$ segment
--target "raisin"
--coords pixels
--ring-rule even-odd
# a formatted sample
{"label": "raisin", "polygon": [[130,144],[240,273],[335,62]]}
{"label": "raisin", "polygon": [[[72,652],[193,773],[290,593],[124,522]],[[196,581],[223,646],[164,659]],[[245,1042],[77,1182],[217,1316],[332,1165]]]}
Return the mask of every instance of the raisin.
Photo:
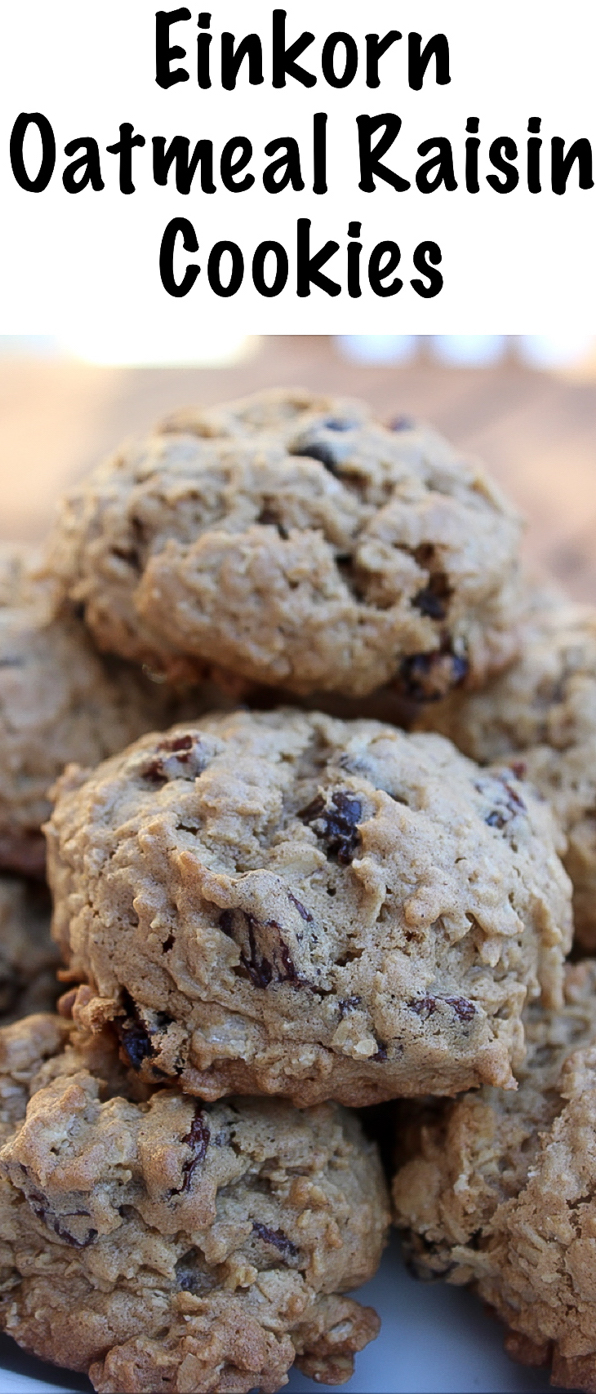
{"label": "raisin", "polygon": [[429,1017],[434,1014],[441,1002],[451,1007],[460,1021],[470,1021],[476,1014],[476,1007],[466,999],[453,997],[440,997],[428,996],[420,999],[412,999],[408,1004],[411,1010],[420,1016]]}
{"label": "raisin", "polygon": [[452,594],[452,589],[444,572],[437,572],[430,576],[428,584],[412,599],[412,605],[420,610],[423,615],[435,620],[442,620],[446,618],[449,600]]}
{"label": "raisin", "polygon": [[[348,445],[333,437],[356,428],[358,423],[349,419],[329,418],[312,431],[299,438],[290,449],[291,454],[315,459],[334,475],[339,471],[348,454]],[[325,437],[327,432],[333,433],[329,438]]]}
{"label": "raisin", "polygon": [[[198,739],[189,734],[166,738],[157,745],[155,754],[142,773],[142,777],[156,784],[165,784],[168,780],[178,778],[193,779],[205,769],[204,752]],[[179,766],[188,766],[188,770],[181,770]]]}
{"label": "raisin", "polygon": [[288,1257],[294,1258],[298,1257],[299,1251],[298,1247],[289,1239],[281,1229],[273,1230],[267,1226],[259,1222],[253,1221],[253,1232],[264,1242],[275,1247],[279,1252]]}
{"label": "raisin", "polygon": [[149,1035],[140,1023],[133,1022],[120,1026],[120,1036],[123,1047],[133,1068],[138,1071],[141,1069],[144,1060],[153,1055],[153,1047]]}
{"label": "raisin", "polygon": [[476,1013],[476,1009],[473,1003],[465,999],[461,998],[445,997],[443,1000],[450,1005],[459,1019],[466,1022],[472,1020]]}
{"label": "raisin", "polygon": [[362,804],[359,798],[346,791],[338,790],[331,795],[331,808],[327,807],[323,798],[320,794],[305,808],[298,813],[298,817],[308,825],[318,823],[322,825],[321,830],[315,826],[314,831],[326,844],[327,854],[343,865],[351,864],[360,840],[360,833],[357,825],[362,817]]}
{"label": "raisin", "polygon": [[433,997],[428,996],[420,999],[411,999],[408,1004],[411,1010],[420,1016],[429,1016],[433,1015],[437,1007],[437,1000]]}
{"label": "raisin", "polygon": [[140,1018],[138,1010],[132,998],[126,993],[124,999],[124,1003],[127,1014],[125,1020],[116,1020],[116,1029],[123,1049],[131,1066],[137,1071],[141,1069],[145,1059],[150,1058],[154,1052],[149,1032]]}
{"label": "raisin", "polygon": [[303,920],[308,923],[313,923],[313,917],[303,904],[295,897],[290,890],[288,893],[288,898],[293,905],[295,906]]}
{"label": "raisin", "polygon": [[526,806],[522,798],[511,784],[507,780],[506,775],[501,775],[500,777],[507,794],[509,807],[517,812],[526,812]]}
{"label": "raisin", "polygon": [[191,735],[187,734],[167,739],[159,743],[157,749],[159,750],[178,754],[178,759],[182,762],[189,759],[188,754],[193,747],[194,741]]}
{"label": "raisin", "polygon": [[[507,776],[504,772],[496,776],[506,796],[495,799],[496,807],[486,816],[485,821],[488,826],[501,830],[518,815],[527,811],[525,803],[517,791],[508,780]],[[480,793],[487,792],[487,782],[479,782],[476,786]],[[492,792],[496,786],[491,780]]]}
{"label": "raisin", "polygon": [[242,910],[223,910],[219,919],[219,928],[240,947],[240,960],[254,987],[265,989],[273,982],[291,982],[297,984],[303,981],[297,971],[282,935],[281,926],[275,921],[260,922],[255,916]]}
{"label": "raisin", "polygon": [[512,763],[510,767],[515,777],[519,780],[523,780],[527,774],[527,764],[523,761],[517,761]]}
{"label": "raisin", "polygon": [[444,648],[432,652],[410,655],[402,661],[400,668],[401,681],[407,695],[417,702],[430,702],[437,701],[446,696],[448,692],[462,683],[467,675],[468,665],[466,660]]}
{"label": "raisin", "polygon": [[298,812],[298,818],[303,822],[309,825],[321,816],[325,809],[325,801],[322,795],[319,794],[312,800],[310,804]]}
{"label": "raisin", "polygon": [[205,1120],[202,1108],[198,1106],[188,1134],[182,1138],[182,1142],[191,1147],[194,1154],[191,1158],[184,1162],[182,1170],[183,1178],[180,1191],[184,1192],[190,1189],[193,1175],[196,1168],[205,1158],[210,1140],[210,1130]]}
{"label": "raisin", "polygon": [[91,1227],[84,1238],[80,1239],[71,1233],[62,1222],[66,1219],[82,1217],[89,1218],[89,1212],[85,1211],[68,1212],[62,1216],[57,1216],[47,1207],[46,1198],[34,1192],[31,1198],[33,1213],[61,1239],[72,1247],[81,1249],[90,1246],[97,1237],[98,1231]]}

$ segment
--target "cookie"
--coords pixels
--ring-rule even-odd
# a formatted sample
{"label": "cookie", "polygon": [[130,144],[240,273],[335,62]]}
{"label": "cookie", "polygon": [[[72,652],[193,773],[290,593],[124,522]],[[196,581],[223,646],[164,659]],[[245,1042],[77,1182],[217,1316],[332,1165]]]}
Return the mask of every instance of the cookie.
{"label": "cookie", "polygon": [[[29,1098],[42,1076],[41,1072],[62,1050],[72,1032],[72,1028],[56,1014],[40,1013],[17,1019],[13,1024],[0,1026],[0,1146],[12,1135],[24,1119]],[[94,1042],[100,1042],[102,1037],[93,1037]],[[3,1287],[7,1275],[3,1272]]]}
{"label": "cookie", "polygon": [[565,1005],[561,1014],[534,1007],[529,1011],[526,1025],[529,1047],[516,1094],[485,1088],[448,1103],[433,1100],[426,1106],[402,1105],[398,1141],[403,1162],[392,1184],[397,1225],[406,1231],[406,1243],[414,1270],[423,1278],[442,1277],[457,1285],[470,1283],[510,1329],[507,1346],[511,1354],[529,1365],[553,1362],[553,1384],[595,1392],[596,1386],[596,961],[586,961],[567,968]]}
{"label": "cookie", "polygon": [[19,1017],[34,1012],[53,1010],[60,989],[56,976],[60,961],[59,951],[50,936],[51,907],[48,892],[43,886],[6,876],[0,876],[0,1024],[5,1025]]}
{"label": "cookie", "polygon": [[[0,1244],[4,1281],[0,1313],[3,1326],[29,1352],[88,1374],[101,1394],[152,1394],[156,1391],[277,1391],[294,1361],[318,1382],[341,1383],[352,1374],[353,1355],[378,1334],[377,1314],[343,1295],[372,1277],[379,1263],[389,1217],[385,1184],[375,1146],[365,1140],[356,1117],[329,1103],[301,1113],[280,1100],[227,1100],[207,1107],[174,1090],[160,1089],[144,1102],[129,1098],[104,1045],[104,1061],[89,1056],[89,1043],[64,1040],[64,1022],[36,1017],[17,1023],[19,1055],[9,1137],[0,1154]],[[16,1055],[15,1039],[0,1030],[0,1101],[6,1054]],[[27,1081],[32,1095],[23,1116]]]}
{"label": "cookie", "polygon": [[95,653],[82,621],[73,615],[57,613],[55,589],[34,576],[35,553],[24,547],[0,546],[0,868],[17,871],[30,876],[43,876],[46,847],[39,828],[51,810],[47,791],[69,760],[93,764],[120,749],[142,732],[168,725],[188,704],[204,711],[199,690],[185,703],[121,660],[104,661]]}
{"label": "cookie", "polygon": [[205,663],[298,695],[327,691],[360,698],[391,681],[416,702],[434,699],[455,686],[477,684],[511,660],[517,650],[517,560],[520,520],[483,473],[430,431],[401,422],[392,430],[377,423],[362,403],[295,392],[262,394],[215,410],[184,414],[141,443],[127,446],[81,483],[64,503],[47,555],[47,566],[83,611],[99,647],[167,672],[205,671]]}
{"label": "cookie", "polygon": [[420,717],[417,724],[426,729],[438,729],[450,737],[468,755],[481,762],[510,758],[516,767],[524,764],[528,778],[549,801],[568,841],[563,860],[574,887],[573,903],[576,939],[586,951],[596,949],[596,609],[572,603],[555,591],[536,589],[529,596],[522,657],[483,692],[453,696]]}
{"label": "cookie", "polygon": [[354,1106],[429,1090],[447,1094],[485,1082],[512,1087],[511,1062],[524,1052],[520,1013],[527,995],[560,1000],[563,956],[570,943],[570,885],[557,856],[549,809],[534,799],[509,770],[482,771],[437,735],[410,735],[373,721],[343,722],[318,713],[284,709],[273,712],[218,715],[141,740],[91,773],[71,768],[58,785],[55,811],[47,828],[49,873],[54,894],[54,930],[79,991],[74,1015],[89,1027],[116,1017],[126,1052],[147,1079],[177,1078],[185,1089],[211,1099],[227,1093],[281,1093],[303,1106],[329,1097]]}

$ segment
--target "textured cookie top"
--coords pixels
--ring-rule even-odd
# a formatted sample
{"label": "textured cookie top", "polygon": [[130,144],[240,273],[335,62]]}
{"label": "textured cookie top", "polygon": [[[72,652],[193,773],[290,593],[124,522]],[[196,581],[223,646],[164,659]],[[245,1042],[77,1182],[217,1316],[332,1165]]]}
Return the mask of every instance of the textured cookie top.
{"label": "textured cookie top", "polygon": [[59,990],[55,972],[61,963],[58,950],[50,936],[51,901],[46,888],[14,877],[0,876],[0,1022],[3,1026],[17,1017],[28,1013],[53,1010]]}
{"label": "textured cookie top", "polygon": [[499,759],[535,746],[548,746],[561,752],[593,738],[596,727],[596,609],[572,602],[553,588],[530,588],[525,597],[521,651],[516,661],[481,692],[454,694],[418,715],[419,728],[438,730],[447,735],[472,758],[484,762]]}
{"label": "textured cookie top", "polygon": [[482,771],[439,736],[411,736],[373,721],[342,722],[320,714],[284,709],[272,713],[219,715],[142,740],[92,773],[68,771],[59,786],[56,808],[48,828],[49,866],[55,901],[54,930],[71,965],[73,981],[87,980],[75,1009],[87,1023],[124,1013],[124,1038],[140,1069],[181,1077],[184,1087],[211,1098],[226,1092],[281,1092],[302,1103],[329,1097],[357,1105],[403,1093],[449,1093],[483,1081],[508,1086],[511,1060],[524,1049],[519,1017],[527,993],[559,1001],[563,956],[570,938],[570,887],[556,854],[549,813],[508,770]]}
{"label": "textured cookie top", "polygon": [[556,592],[540,589],[529,592],[527,617],[523,630],[522,656],[482,693],[454,695],[426,711],[417,724],[448,734],[465,753],[481,762],[511,758],[524,762],[528,778],[550,802],[569,843],[563,860],[574,885],[574,916],[577,939],[586,948],[596,948],[596,644],[596,609],[570,602]]}
{"label": "textured cookie top", "polygon": [[29,1098],[44,1079],[44,1067],[60,1053],[72,1032],[72,1028],[58,1016],[48,1013],[39,1013],[20,1018],[11,1024],[0,1026],[0,1144],[4,1143],[24,1119]]}
{"label": "textured cookie top", "polygon": [[249,679],[305,694],[321,689],[361,696],[392,680],[417,701],[435,697],[463,682],[478,683],[516,653],[518,518],[482,473],[431,432],[402,423],[393,431],[376,422],[362,403],[295,393],[268,393],[205,412],[186,413],[144,442],[126,447],[84,481],[64,503],[48,554],[49,571],[60,576],[70,596],[84,606],[86,619],[101,647],[176,673],[185,663],[217,665]]}
{"label": "textured cookie top", "polygon": [[442,1275],[453,1283],[474,1282],[483,1298],[513,1330],[510,1349],[527,1363],[541,1363],[554,1356],[553,1383],[592,1391],[596,1386],[596,1290],[594,1265],[596,1220],[596,962],[587,961],[567,968],[565,1005],[561,1014],[533,1008],[527,1018],[529,1049],[516,1095],[485,1088],[447,1105],[437,1102],[413,1115],[405,1106],[398,1129],[403,1163],[393,1182],[396,1223],[408,1231],[407,1242],[419,1276]]}
{"label": "textured cookie top", "polygon": [[13,1277],[3,1305],[3,1325],[18,1341],[41,1356],[89,1372],[98,1391],[153,1391],[158,1387],[234,1391],[276,1391],[296,1356],[320,1379],[339,1383],[351,1373],[352,1355],[379,1330],[375,1314],[338,1295],[368,1279],[378,1266],[388,1220],[386,1189],[375,1147],[363,1138],[357,1119],[331,1104],[301,1113],[281,1101],[232,1100],[205,1107],[176,1091],[160,1090],[141,1103],[114,1089],[114,1065],[104,1044],[104,1060],[92,1061],[93,1042],[64,1038],[64,1023],[38,1017],[19,1024],[18,1038],[0,1033],[0,1079],[4,1053],[21,1067],[16,1087],[31,1094],[26,1115],[0,1153],[0,1241]]}
{"label": "textured cookie top", "polygon": [[0,867],[32,874],[43,872],[45,850],[39,827],[49,813],[48,789],[70,760],[93,765],[145,731],[171,723],[181,704],[130,666],[118,660],[104,661],[93,649],[83,623],[72,615],[57,613],[55,589],[34,574],[35,553],[23,546],[0,547]]}

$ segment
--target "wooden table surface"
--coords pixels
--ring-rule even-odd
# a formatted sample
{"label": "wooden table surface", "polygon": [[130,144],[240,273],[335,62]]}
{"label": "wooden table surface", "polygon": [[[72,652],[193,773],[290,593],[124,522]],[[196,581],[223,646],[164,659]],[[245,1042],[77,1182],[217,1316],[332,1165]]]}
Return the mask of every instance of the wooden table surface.
{"label": "wooden table surface", "polygon": [[210,403],[267,386],[292,384],[365,397],[382,414],[401,412],[425,417],[467,452],[479,455],[527,516],[526,555],[535,566],[563,581],[574,596],[596,601],[596,382],[573,381],[524,368],[512,361],[491,369],[454,369],[419,360],[406,367],[362,367],[346,362],[326,336],[262,338],[251,358],[231,367],[212,369],[105,369],[58,359],[0,359],[0,538],[41,539],[50,523],[58,494],[124,437],[142,432],[164,413],[191,402]]}

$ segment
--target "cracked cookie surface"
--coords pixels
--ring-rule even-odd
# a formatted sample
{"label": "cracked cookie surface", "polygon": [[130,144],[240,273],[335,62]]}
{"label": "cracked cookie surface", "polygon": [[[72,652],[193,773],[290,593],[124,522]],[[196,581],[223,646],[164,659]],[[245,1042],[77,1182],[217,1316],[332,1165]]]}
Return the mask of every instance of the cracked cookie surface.
{"label": "cracked cookie surface", "polygon": [[389,1216],[385,1183],[375,1146],[365,1140],[356,1117],[329,1103],[301,1113],[282,1100],[242,1099],[204,1105],[176,1091],[159,1089],[144,1100],[130,1096],[125,1073],[105,1040],[82,1040],[58,1018],[37,1016],[0,1032],[0,1124],[5,1136],[0,1158],[1,1325],[25,1348],[60,1365],[88,1372],[100,1394],[153,1394],[158,1387],[176,1394],[247,1394],[256,1387],[268,1394],[280,1388],[293,1362],[322,1383],[341,1383],[352,1374],[353,1355],[377,1335],[377,1314],[343,1295],[372,1276],[381,1257]]}
{"label": "cracked cookie surface", "polygon": [[452,1102],[429,1101],[427,1105],[403,1105],[399,1112],[398,1145],[402,1163],[392,1184],[396,1222],[406,1233],[406,1244],[414,1269],[421,1278],[443,1277],[455,1285],[470,1283],[510,1329],[506,1344],[511,1355],[529,1364],[553,1363],[553,1383],[574,1389],[596,1391],[596,961],[585,961],[566,969],[565,1004],[560,1014],[530,1007],[526,1024],[529,1048],[515,1095],[484,1088]]}
{"label": "cracked cookie surface", "polygon": [[528,993],[554,1004],[560,999],[563,957],[570,940],[570,885],[557,857],[550,813],[509,770],[481,770],[439,736],[411,736],[373,721],[346,722],[294,709],[215,716],[139,742],[92,773],[71,769],[63,777],[47,832],[49,872],[54,893],[54,931],[77,984],[75,1017],[90,1027],[114,1017],[129,1057],[146,1079],[176,1077],[185,1089],[211,1099],[227,1093],[281,1093],[302,1104],[330,1097],[357,1106],[403,1094],[449,1093],[484,1082],[512,1086],[511,1063],[524,1052],[520,1013]]}
{"label": "cracked cookie surface", "polygon": [[530,594],[521,658],[481,693],[454,695],[425,713],[418,724],[449,736],[468,756],[482,762],[513,757],[513,765],[524,764],[528,779],[549,802],[568,841],[563,860],[574,887],[574,922],[576,939],[586,951],[594,951],[596,943],[596,609],[571,602],[557,592],[538,589]]}
{"label": "cracked cookie surface", "polygon": [[296,392],[266,393],[216,409],[178,414],[146,441],[125,447],[80,485],[63,504],[46,563],[79,605],[100,647],[172,673],[214,664],[246,679],[305,695],[320,690],[361,697],[391,681],[416,702],[435,699],[457,684],[478,684],[516,653],[518,517],[480,470],[430,431],[401,422],[392,430],[376,422],[362,403]]}
{"label": "cracked cookie surface", "polygon": [[[58,614],[55,588],[35,576],[36,553],[24,546],[0,545],[0,868],[42,876],[46,850],[40,826],[51,810],[47,791],[70,760],[93,764],[123,747],[143,732],[169,724],[181,710],[181,701],[120,660],[104,660],[93,649],[83,623],[72,614]],[[196,710],[204,710],[199,688],[196,693]]]}

